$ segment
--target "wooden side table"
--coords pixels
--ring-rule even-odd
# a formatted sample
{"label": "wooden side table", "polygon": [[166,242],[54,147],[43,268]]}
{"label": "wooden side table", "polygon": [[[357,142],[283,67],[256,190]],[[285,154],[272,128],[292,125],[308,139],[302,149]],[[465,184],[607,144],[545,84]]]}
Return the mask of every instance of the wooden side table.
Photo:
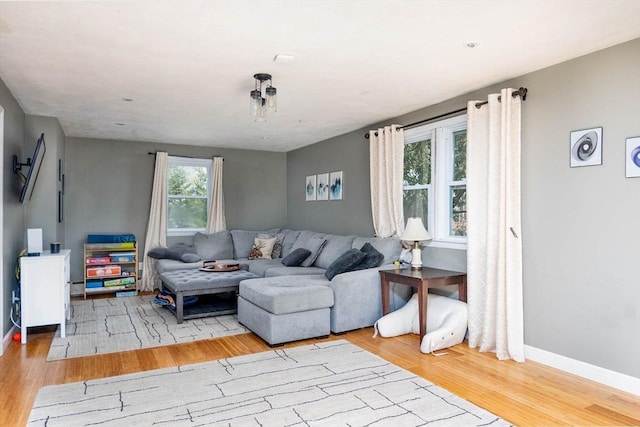
{"label": "wooden side table", "polygon": [[421,270],[415,270],[408,268],[389,270],[380,270],[382,298],[382,310],[384,315],[389,314],[389,283],[392,282],[407,285],[416,288],[418,292],[419,312],[420,334],[420,340],[426,333],[427,329],[426,325],[427,313],[427,296],[429,288],[453,285],[458,285],[458,290],[459,300],[466,302],[467,296],[467,273],[423,267]]}

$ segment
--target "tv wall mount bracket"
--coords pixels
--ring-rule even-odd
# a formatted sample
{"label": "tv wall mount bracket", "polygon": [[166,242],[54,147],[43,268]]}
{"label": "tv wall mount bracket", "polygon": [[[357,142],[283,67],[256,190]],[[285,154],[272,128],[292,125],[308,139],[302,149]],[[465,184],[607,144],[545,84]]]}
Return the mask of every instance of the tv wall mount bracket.
{"label": "tv wall mount bracket", "polygon": [[27,159],[26,163],[22,163],[18,161],[18,159],[17,155],[13,155],[13,171],[14,173],[18,173],[18,171],[21,171],[23,166],[27,166],[31,167],[32,166],[32,162],[31,158],[27,158]]}

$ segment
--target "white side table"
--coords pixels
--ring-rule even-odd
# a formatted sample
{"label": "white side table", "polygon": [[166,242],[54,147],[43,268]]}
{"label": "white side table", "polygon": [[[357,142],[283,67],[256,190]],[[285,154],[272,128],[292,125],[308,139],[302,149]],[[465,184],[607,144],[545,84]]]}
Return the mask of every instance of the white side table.
{"label": "white side table", "polygon": [[45,251],[39,256],[25,256],[20,258],[21,278],[20,282],[21,290],[20,298],[21,308],[21,342],[25,345],[27,338],[27,327],[55,324],[60,324],[61,337],[65,337],[66,319],[70,319],[70,250],[62,250],[58,253],[52,255],[49,251]]}

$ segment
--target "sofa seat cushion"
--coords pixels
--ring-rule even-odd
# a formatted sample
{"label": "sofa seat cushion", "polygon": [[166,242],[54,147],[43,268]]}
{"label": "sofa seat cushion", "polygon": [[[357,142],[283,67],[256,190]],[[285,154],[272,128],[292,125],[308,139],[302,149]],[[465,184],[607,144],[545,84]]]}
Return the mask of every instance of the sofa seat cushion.
{"label": "sofa seat cushion", "polygon": [[309,275],[324,275],[326,270],[322,268],[316,267],[310,267],[292,266],[290,267],[281,264],[269,267],[265,269],[264,273],[264,277],[292,276]]}
{"label": "sofa seat cushion", "polygon": [[247,264],[249,271],[261,277],[264,277],[266,270],[275,266],[281,266],[280,259],[254,259],[250,260],[240,260],[240,264]]}
{"label": "sofa seat cushion", "polygon": [[240,281],[239,295],[246,300],[259,307],[275,315],[302,312],[306,311],[332,307],[334,302],[332,289],[322,285],[292,283],[285,281],[275,281],[268,279],[252,279]]}

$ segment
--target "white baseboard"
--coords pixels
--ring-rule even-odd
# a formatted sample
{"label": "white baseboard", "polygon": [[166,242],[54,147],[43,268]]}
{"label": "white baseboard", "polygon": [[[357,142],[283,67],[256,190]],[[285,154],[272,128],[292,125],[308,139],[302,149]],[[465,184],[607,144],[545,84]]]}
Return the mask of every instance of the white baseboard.
{"label": "white baseboard", "polygon": [[640,379],[624,374],[563,356],[533,347],[525,345],[525,357],[533,361],[562,370],[581,377],[636,395],[640,397]]}

